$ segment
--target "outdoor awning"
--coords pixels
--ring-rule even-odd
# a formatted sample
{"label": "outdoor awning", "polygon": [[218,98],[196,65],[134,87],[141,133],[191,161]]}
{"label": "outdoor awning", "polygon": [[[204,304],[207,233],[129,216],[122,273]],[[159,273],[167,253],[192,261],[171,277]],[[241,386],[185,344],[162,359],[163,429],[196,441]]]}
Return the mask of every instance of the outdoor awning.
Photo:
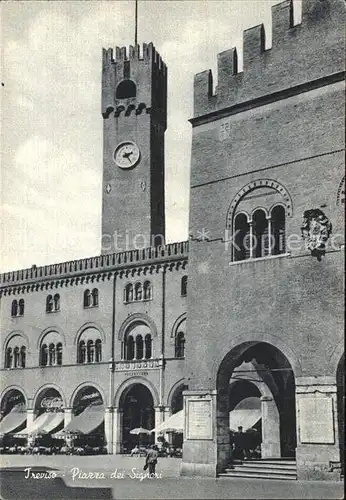
{"label": "outdoor awning", "polygon": [[[252,402],[243,400],[242,404],[239,404],[229,415],[229,426],[231,430],[237,431],[239,426],[242,426],[244,431],[254,426],[261,418],[261,409],[257,408],[245,408],[251,405]],[[183,432],[184,428],[184,411],[182,410],[171,416],[151,431],[157,433],[163,433],[172,431],[175,432]],[[253,398],[246,398],[249,400]],[[255,403],[253,406],[257,406]]]}
{"label": "outdoor awning", "polygon": [[29,435],[34,433],[37,432],[40,427],[45,423],[48,418],[49,414],[47,413],[43,413],[34,420],[31,424],[21,431],[16,433],[13,437],[21,437]]}
{"label": "outdoor awning", "polygon": [[156,427],[150,432],[160,433],[173,431],[176,432],[183,432],[184,428],[184,411],[182,410],[172,415],[167,419]]}
{"label": "outdoor awning", "polygon": [[97,428],[102,423],[104,419],[105,409],[103,405],[90,405],[80,414],[74,417],[71,421],[59,434],[71,433],[82,434],[89,434]]}
{"label": "outdoor awning", "polygon": [[253,427],[261,418],[261,410],[255,409],[250,410],[248,409],[234,409],[230,414],[230,424],[229,426],[232,431],[237,431],[240,426],[243,428],[243,432]]}
{"label": "outdoor awning", "polygon": [[238,431],[238,427],[242,427],[244,432],[245,431],[251,428],[260,420],[262,416],[261,409],[261,403],[259,397],[247,397],[242,400],[236,405],[235,409],[230,412],[230,429],[234,431]]}
{"label": "outdoor awning", "polygon": [[5,434],[13,432],[25,422],[26,418],[26,411],[23,411],[23,407],[22,404],[14,406],[8,414],[4,416],[0,423],[0,434]]}

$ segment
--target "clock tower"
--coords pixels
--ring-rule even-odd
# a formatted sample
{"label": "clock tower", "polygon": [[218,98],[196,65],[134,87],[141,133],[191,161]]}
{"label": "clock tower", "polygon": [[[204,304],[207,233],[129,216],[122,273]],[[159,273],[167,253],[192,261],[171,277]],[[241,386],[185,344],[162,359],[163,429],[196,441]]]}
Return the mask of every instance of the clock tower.
{"label": "clock tower", "polygon": [[163,244],[165,236],[164,181],[164,136],[167,124],[167,68],[152,44],[143,44],[142,54],[139,45],[129,47],[128,55],[126,48],[116,47],[115,56],[112,49],[103,49],[102,80],[103,152],[102,241],[102,253],[110,253]]}

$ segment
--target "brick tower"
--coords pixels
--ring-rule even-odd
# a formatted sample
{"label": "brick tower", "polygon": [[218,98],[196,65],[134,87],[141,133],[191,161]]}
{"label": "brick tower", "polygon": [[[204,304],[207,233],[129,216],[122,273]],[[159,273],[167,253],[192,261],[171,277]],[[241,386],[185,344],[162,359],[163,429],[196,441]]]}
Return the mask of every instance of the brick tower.
{"label": "brick tower", "polygon": [[103,192],[102,215],[102,253],[106,253],[150,246],[163,243],[165,235],[164,186],[164,136],[167,124],[167,71],[166,66],[152,44],[143,44],[142,55],[139,45],[129,47],[129,53],[123,48],[116,47],[114,59],[112,49],[103,50],[102,77],[102,115],[104,120],[103,139]]}

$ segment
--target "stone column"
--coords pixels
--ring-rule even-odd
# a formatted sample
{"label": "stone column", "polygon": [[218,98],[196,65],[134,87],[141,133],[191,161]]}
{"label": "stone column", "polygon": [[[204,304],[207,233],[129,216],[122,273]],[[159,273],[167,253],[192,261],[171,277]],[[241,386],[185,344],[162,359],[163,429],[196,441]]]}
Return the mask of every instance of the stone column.
{"label": "stone column", "polygon": [[73,409],[71,408],[65,408],[64,411],[64,428],[71,422],[73,415]]}
{"label": "stone column", "polygon": [[[155,428],[159,426],[164,420],[164,407],[160,406],[156,407],[155,408]],[[157,438],[159,434],[155,432],[154,441],[157,442]]]}
{"label": "stone column", "polygon": [[[168,407],[163,407],[163,421],[165,421],[170,417],[172,413],[171,408],[167,406]],[[172,437],[173,437],[172,433],[167,433],[164,435],[167,442],[171,445],[172,443]]]}
{"label": "stone column", "polygon": [[[34,421],[34,409],[27,409],[27,415],[26,424],[26,428],[30,428],[32,425]],[[27,444],[30,445],[32,444],[33,440],[33,436],[29,434],[27,438]]]}
{"label": "stone column", "polygon": [[[227,409],[221,411],[216,405],[217,401],[217,390],[211,391],[207,390],[183,391],[185,417],[183,451],[183,457],[180,470],[181,475],[192,476],[203,476],[216,477],[218,470],[226,465],[226,458],[223,454],[229,453],[229,417]],[[220,413],[220,422],[216,421]],[[228,437],[228,447],[227,444],[227,435]]]}
{"label": "stone column", "polygon": [[321,479],[328,480],[339,479],[340,472],[333,470],[333,464],[337,464],[340,460],[340,455],[338,439],[337,410],[337,389],[335,377],[328,376],[322,377],[302,377],[296,378],[296,406],[297,428],[297,447],[296,452],[298,479]]}
{"label": "stone column", "polygon": [[275,402],[273,398],[269,396],[262,396],[261,399],[262,425],[262,437],[261,452],[262,458],[278,458],[281,456],[280,435],[280,419],[278,410]]}
{"label": "stone column", "polygon": [[115,454],[120,454],[122,450],[122,439],[123,417],[123,411],[118,408],[113,408],[113,435],[112,440],[113,438],[112,453]]}
{"label": "stone column", "polygon": [[108,455],[113,453],[113,408],[109,407],[108,406],[105,410],[104,426],[107,451]]}
{"label": "stone column", "polygon": [[26,427],[27,428],[31,427],[33,423],[34,419],[34,409],[27,409]]}

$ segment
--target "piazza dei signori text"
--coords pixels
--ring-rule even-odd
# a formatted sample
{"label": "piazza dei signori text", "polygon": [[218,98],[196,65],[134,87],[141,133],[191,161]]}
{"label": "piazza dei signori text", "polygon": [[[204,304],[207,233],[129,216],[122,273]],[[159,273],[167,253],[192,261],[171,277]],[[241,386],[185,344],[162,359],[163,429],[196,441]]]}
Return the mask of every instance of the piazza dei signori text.
{"label": "piazza dei signori text", "polygon": [[[266,50],[264,25],[255,26],[243,32],[243,69],[239,72],[235,47],[217,55],[217,86],[209,69],[195,75],[190,184],[189,241],[165,244],[164,145],[167,122],[167,67],[152,43],[103,50],[102,68],[103,166],[102,239],[99,256],[5,273],[0,276],[1,352],[1,446],[32,446],[39,440],[66,447],[93,448],[108,454],[130,453],[141,438],[145,443],[167,442],[182,455],[180,474],[207,476],[242,474],[242,459],[281,466],[281,475],[291,479],[337,479],[342,474],[344,462],[344,371],[343,278],[345,181],[344,172],[344,0],[303,0],[301,22],[294,24],[292,2],[287,0],[272,7],[272,47]],[[239,465],[232,467],[241,433],[251,438],[238,457]],[[122,248],[117,235],[126,235],[126,250]]]}

